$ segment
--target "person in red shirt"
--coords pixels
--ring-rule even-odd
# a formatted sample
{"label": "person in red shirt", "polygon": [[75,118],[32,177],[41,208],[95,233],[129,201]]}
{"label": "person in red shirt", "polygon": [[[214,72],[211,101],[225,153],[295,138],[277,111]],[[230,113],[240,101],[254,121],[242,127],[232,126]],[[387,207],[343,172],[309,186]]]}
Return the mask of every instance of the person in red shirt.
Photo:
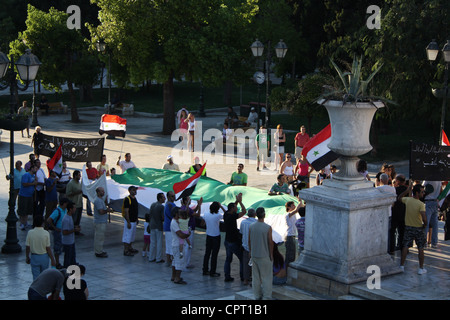
{"label": "person in red shirt", "polygon": [[[91,162],[89,161],[87,162],[86,163],[86,170],[87,176],[90,181],[96,180],[99,176],[99,173],[97,169],[93,167]],[[90,198],[86,198],[86,203],[87,207],[86,208],[86,212],[88,216],[92,216],[93,215],[92,212],[91,203],[89,199]]]}
{"label": "person in red shirt", "polygon": [[295,157],[298,163],[301,157],[301,153],[303,148],[310,139],[309,135],[306,133],[306,129],[304,125],[303,124],[300,128],[300,132],[296,134],[295,139]]}

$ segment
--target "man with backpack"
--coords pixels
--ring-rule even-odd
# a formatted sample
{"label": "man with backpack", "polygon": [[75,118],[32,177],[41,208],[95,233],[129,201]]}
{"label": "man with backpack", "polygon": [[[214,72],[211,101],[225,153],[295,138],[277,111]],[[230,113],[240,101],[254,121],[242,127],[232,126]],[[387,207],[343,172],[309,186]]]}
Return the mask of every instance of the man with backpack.
{"label": "man with backpack", "polygon": [[55,259],[57,269],[63,268],[59,261],[59,257],[62,252],[62,241],[61,243],[62,235],[62,222],[63,218],[67,212],[67,205],[69,204],[70,200],[66,198],[62,198],[58,207],[55,209],[47,220],[47,228],[52,231],[53,237],[53,251]]}
{"label": "man with backpack", "polygon": [[122,215],[124,219],[124,223],[123,236],[122,241],[124,245],[124,256],[133,256],[140,251],[131,247],[135,239],[136,227],[139,222],[138,217],[138,203],[136,198],[137,190],[137,186],[131,186],[128,189],[129,195],[124,199],[122,209]]}

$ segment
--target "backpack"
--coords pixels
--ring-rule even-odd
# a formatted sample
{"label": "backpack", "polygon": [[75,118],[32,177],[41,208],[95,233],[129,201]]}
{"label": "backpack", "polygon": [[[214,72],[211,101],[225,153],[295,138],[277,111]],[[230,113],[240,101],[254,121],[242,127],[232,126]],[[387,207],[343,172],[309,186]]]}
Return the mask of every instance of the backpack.
{"label": "backpack", "polygon": [[[58,207],[55,209],[58,210],[58,215],[57,217],[53,223],[53,224],[56,228],[57,221],[58,222],[61,217],[61,209],[62,208]],[[46,222],[46,229],[49,230],[55,230],[52,226],[47,223],[49,222]]]}
{"label": "backpack", "polygon": [[125,199],[128,199],[129,203],[130,206],[131,204],[131,198],[128,196],[124,199],[121,210],[122,214],[122,217],[125,217],[125,213],[124,209]]}

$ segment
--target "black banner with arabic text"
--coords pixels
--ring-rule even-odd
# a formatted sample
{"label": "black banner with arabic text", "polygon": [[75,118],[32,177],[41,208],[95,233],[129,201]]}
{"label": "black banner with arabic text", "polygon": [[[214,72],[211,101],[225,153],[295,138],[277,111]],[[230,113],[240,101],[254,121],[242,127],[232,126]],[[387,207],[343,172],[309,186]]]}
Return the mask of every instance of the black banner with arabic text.
{"label": "black banner with arabic text", "polygon": [[410,144],[410,179],[417,180],[440,181],[450,180],[450,146],[431,145],[424,143],[418,143],[411,141]]}
{"label": "black banner with arabic text", "polygon": [[89,161],[96,162],[100,162],[104,147],[104,137],[98,138],[70,138],[53,136],[42,134],[40,134],[40,139],[36,142],[37,153],[44,156],[52,157],[55,153],[60,144],[62,144],[62,156],[64,161],[75,162],[84,162]]}

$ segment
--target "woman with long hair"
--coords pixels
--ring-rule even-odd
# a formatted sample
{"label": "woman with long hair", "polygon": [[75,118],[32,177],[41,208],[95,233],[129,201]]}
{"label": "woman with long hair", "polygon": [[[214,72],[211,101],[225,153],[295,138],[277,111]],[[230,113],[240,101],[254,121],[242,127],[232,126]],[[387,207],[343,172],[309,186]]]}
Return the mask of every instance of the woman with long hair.
{"label": "woman with long hair", "polygon": [[185,120],[185,124],[186,122],[188,125],[188,150],[193,152],[194,150],[194,145],[195,125],[195,115],[194,117],[193,113],[189,113],[189,114]]}
{"label": "woman with long hair", "polygon": [[283,132],[283,128],[281,124],[278,124],[277,127],[276,131],[274,135],[274,141],[277,146],[277,155],[275,161],[275,170],[277,170],[278,166],[278,162],[281,165],[283,162],[284,155],[285,149],[284,147],[286,139],[285,133]]}

